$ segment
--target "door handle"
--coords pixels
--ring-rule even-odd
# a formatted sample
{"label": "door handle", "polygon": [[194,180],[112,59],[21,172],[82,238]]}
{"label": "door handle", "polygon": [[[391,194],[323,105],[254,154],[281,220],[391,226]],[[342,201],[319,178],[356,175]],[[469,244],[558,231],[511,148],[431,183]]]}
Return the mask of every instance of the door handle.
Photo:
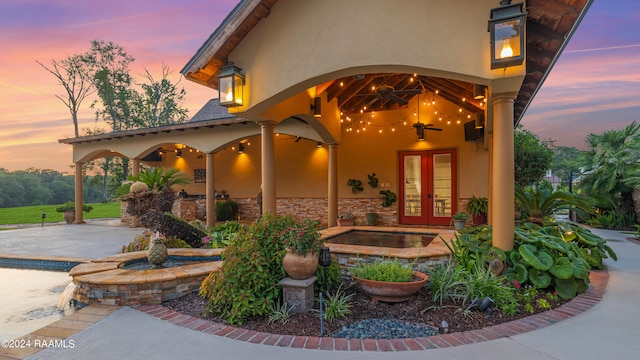
{"label": "door handle", "polygon": [[431,193],[427,194],[427,198],[431,198],[433,196],[430,194]]}

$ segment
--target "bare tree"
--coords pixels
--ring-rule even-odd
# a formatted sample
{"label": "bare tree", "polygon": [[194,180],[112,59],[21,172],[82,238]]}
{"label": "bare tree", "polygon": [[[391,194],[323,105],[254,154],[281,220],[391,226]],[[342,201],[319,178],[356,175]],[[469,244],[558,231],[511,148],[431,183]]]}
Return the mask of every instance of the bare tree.
{"label": "bare tree", "polygon": [[60,95],[54,95],[66,105],[71,114],[74,126],[75,137],[79,137],[78,118],[78,112],[81,104],[84,99],[91,94],[96,91],[92,79],[93,79],[92,62],[88,61],[87,54],[76,54],[65,58],[59,61],[51,60],[51,67],[47,67],[42,62],[35,61],[42,67],[56,77],[59,84],[63,86],[66,92],[66,96]]}

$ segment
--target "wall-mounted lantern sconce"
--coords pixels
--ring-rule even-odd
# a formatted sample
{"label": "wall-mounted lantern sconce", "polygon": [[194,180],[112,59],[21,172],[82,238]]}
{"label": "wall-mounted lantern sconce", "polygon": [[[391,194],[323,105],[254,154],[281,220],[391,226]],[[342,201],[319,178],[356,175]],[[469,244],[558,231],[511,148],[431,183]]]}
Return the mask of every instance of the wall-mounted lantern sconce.
{"label": "wall-mounted lantern sconce", "polygon": [[476,129],[480,129],[484,128],[484,113],[480,113],[480,112],[475,114],[475,127]]}
{"label": "wall-mounted lantern sconce", "polygon": [[479,100],[480,100],[485,98],[485,92],[486,86],[480,85],[478,84],[474,84],[474,99]]}
{"label": "wall-mounted lantern sconce", "polygon": [[[229,62],[228,65],[220,67],[220,71],[218,75],[218,81],[219,103],[221,106],[228,107],[238,107],[243,105],[243,89],[245,81],[245,76],[241,73],[241,69],[235,66],[233,62]],[[226,96],[222,96],[223,92]]]}
{"label": "wall-mounted lantern sconce", "polygon": [[244,152],[244,144],[240,143],[238,145],[238,153],[241,154]]}
{"label": "wall-mounted lantern sconce", "polygon": [[322,146],[322,142],[318,141],[317,144],[317,148],[321,148]]}
{"label": "wall-mounted lantern sconce", "polygon": [[313,116],[318,118],[321,117],[321,98],[319,97],[314,97],[314,103],[311,105],[310,106],[311,111],[313,112]]}
{"label": "wall-mounted lantern sconce", "polygon": [[511,0],[501,0],[500,7],[491,9],[489,24],[491,51],[491,69],[504,68],[511,66],[521,65],[524,61],[525,45],[525,30],[526,14],[523,10],[523,3],[511,4]]}
{"label": "wall-mounted lantern sconce", "polygon": [[176,157],[178,158],[182,156],[182,152],[181,150],[177,150],[176,153]]}

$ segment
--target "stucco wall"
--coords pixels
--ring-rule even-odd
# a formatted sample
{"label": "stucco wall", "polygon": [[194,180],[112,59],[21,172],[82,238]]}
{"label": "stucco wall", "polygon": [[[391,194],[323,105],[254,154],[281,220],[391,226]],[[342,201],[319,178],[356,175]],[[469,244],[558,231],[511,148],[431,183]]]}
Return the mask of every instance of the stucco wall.
{"label": "stucco wall", "polygon": [[[367,174],[375,172],[381,183],[389,183],[391,191],[398,193],[398,151],[440,149],[455,149],[457,153],[458,199],[464,199],[473,196],[488,196],[488,152],[484,149],[483,142],[464,142],[464,122],[471,121],[462,114],[459,125],[456,117],[440,119],[431,106],[426,106],[416,100],[406,109],[376,113],[366,130],[346,132],[347,125],[343,125],[341,142],[338,146],[339,199],[364,199],[376,196],[379,189],[372,193],[366,185]],[[279,135],[275,137],[276,157],[276,185],[278,198],[312,198],[327,199],[328,150],[326,146],[318,148],[315,141],[303,139],[297,142],[295,137],[290,135]],[[261,179],[260,136],[246,139],[243,155],[230,146],[214,154],[214,178],[216,191],[225,190],[233,198],[255,198],[260,188]],[[205,168],[205,155],[195,151],[182,151],[182,158],[176,158],[175,153],[167,153],[161,166],[178,168],[192,177],[195,168]],[[426,131],[426,141],[417,141],[416,131],[411,125],[418,120],[413,114],[420,105],[419,120],[424,123],[432,123],[444,131]],[[457,114],[458,108],[436,97],[437,107],[440,114]],[[362,180],[365,189],[362,193],[354,194],[346,183],[351,177]],[[183,187],[190,195],[205,194],[205,187],[202,183],[188,185]],[[362,117],[365,122],[370,118]]]}

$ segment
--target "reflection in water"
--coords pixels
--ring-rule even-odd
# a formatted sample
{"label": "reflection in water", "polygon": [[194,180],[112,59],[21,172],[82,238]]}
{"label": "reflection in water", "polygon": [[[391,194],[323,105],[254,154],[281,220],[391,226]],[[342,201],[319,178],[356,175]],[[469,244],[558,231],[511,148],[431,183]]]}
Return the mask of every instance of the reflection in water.
{"label": "reflection in water", "polygon": [[75,311],[68,306],[62,311],[57,310],[57,304],[61,294],[72,279],[66,272],[62,272],[35,270],[0,268],[0,319],[0,339],[14,339],[27,334],[45,326]]}
{"label": "reflection in water", "polygon": [[435,238],[434,234],[399,233],[391,232],[362,231],[352,231],[327,239],[326,243],[343,244],[365,246],[385,247],[394,248],[411,248],[426,247]]}

